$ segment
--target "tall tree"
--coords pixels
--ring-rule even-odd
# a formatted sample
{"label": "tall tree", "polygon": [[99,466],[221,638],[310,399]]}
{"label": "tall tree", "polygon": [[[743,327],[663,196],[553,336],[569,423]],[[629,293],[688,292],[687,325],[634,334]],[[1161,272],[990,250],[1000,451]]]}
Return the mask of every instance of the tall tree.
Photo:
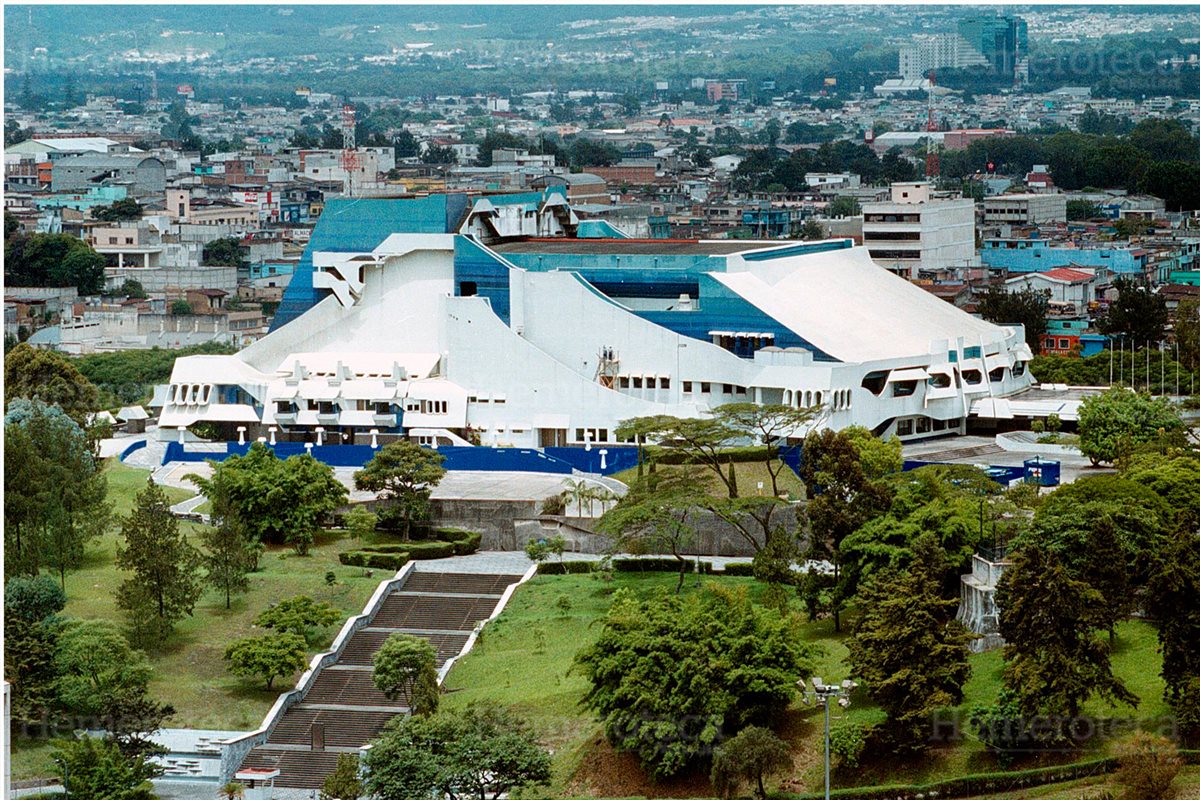
{"label": "tall tree", "polygon": [[963,687],[970,675],[967,644],[973,636],[953,617],[959,601],[942,596],[942,577],[945,567],[945,555],[932,537],[926,536],[916,544],[914,561],[906,569],[885,571],[866,583],[858,593],[862,612],[847,643],[854,676],[861,678],[871,698],[885,710],[884,743],[897,752],[922,751],[931,742],[931,716],[936,710],[955,706],[962,702]]}
{"label": "tall tree", "polygon": [[984,319],[997,324],[1008,324],[1019,323],[1023,325],[1026,343],[1035,355],[1040,352],[1042,338],[1047,329],[1046,317],[1049,299],[1049,293],[1030,288],[1017,292],[1006,291],[1003,285],[992,284],[979,300],[978,311]]}
{"label": "tall tree", "polygon": [[1180,301],[1176,309],[1172,328],[1174,337],[1178,347],[1180,361],[1188,370],[1195,371],[1200,370],[1200,297],[1186,297]]}
{"label": "tall tree", "polygon": [[613,551],[635,553],[668,553],[678,561],[679,573],[675,593],[682,589],[689,562],[685,559],[685,550],[695,545],[695,517],[703,507],[706,494],[700,471],[695,467],[673,471],[657,471],[644,475],[633,482],[625,495],[601,517],[596,530],[613,538]]}
{"label": "tall tree", "polygon": [[1117,299],[1110,304],[1107,311],[1097,320],[1097,326],[1101,332],[1111,336],[1120,337],[1132,346],[1155,346],[1165,338],[1165,331],[1169,317],[1164,297],[1126,277],[1117,277],[1112,284],[1118,293]]}
{"label": "tall tree", "polygon": [[55,662],[59,629],[57,614],[66,606],[66,595],[59,585],[49,576],[25,577],[20,576],[6,579],[4,589],[4,674],[11,687],[11,716],[16,723],[35,723],[46,718],[54,704],[56,695],[55,685],[58,673]]}
{"label": "tall tree", "polygon": [[1155,620],[1162,657],[1161,674],[1165,684],[1164,694],[1182,731],[1192,741],[1200,732],[1200,534],[1193,530],[1180,532],[1158,561],[1147,591],[1147,608]]}
{"label": "tall tree", "polygon": [[[231,598],[234,593],[246,591],[249,586],[248,573],[252,571],[257,563],[259,543],[250,539],[238,513],[233,508],[219,508],[214,505],[211,517],[213,524],[200,533],[200,539],[203,550],[202,563],[205,569],[205,581],[224,595],[227,609],[231,608]],[[229,502],[227,498],[220,498],[226,506]]]}
{"label": "tall tree", "polygon": [[437,651],[427,639],[395,632],[387,638],[375,655],[373,661],[373,682],[390,700],[403,699],[408,703],[412,713],[420,715],[432,714],[437,711],[439,696],[436,661]]}
{"label": "tall tree", "polygon": [[124,544],[117,547],[117,563],[120,568],[135,573],[117,588],[117,605],[130,616],[135,629],[148,640],[161,643],[180,619],[190,615],[203,590],[199,569],[201,556],[187,540],[171,510],[165,492],[149,478],[146,488],[137,495],[134,509],[121,525]]}
{"label": "tall tree", "polygon": [[1014,697],[1018,710],[1027,717],[1047,715],[1069,718],[1077,717],[1084,702],[1094,695],[1135,706],[1138,700],[1112,672],[1108,644],[1096,635],[1105,629],[1104,602],[1098,591],[1071,576],[1063,563],[1051,552],[1037,545],[1020,548],[1012,559],[1013,563],[1000,580],[996,593],[1000,631],[1006,642],[1004,684]]}
{"label": "tall tree", "polygon": [[385,444],[363,468],[354,474],[355,489],[376,492],[393,508],[398,510],[402,523],[402,537],[407,540],[411,532],[413,522],[425,519],[428,513],[430,495],[445,473],[442,463],[445,458],[435,451],[421,446],[409,439]]}
{"label": "tall tree", "polygon": [[334,770],[325,780],[321,789],[321,800],[347,800],[351,798],[358,798],[363,795],[363,784],[359,776],[360,770],[360,759],[358,755],[351,753],[340,753],[338,757]]}
{"label": "tall tree", "polygon": [[[841,591],[842,544],[846,537],[863,526],[866,522],[887,510],[891,500],[890,493],[882,483],[867,477],[853,436],[827,429],[810,435],[805,439],[804,454],[800,474],[809,495],[807,514],[811,527],[808,559],[827,560],[833,564],[833,574],[828,578],[832,583],[829,607],[834,619],[836,630],[840,630],[840,611],[846,599]],[[822,589],[831,589],[822,585],[824,578],[811,569],[806,576],[804,589],[810,613],[815,612]]]}
{"label": "tall tree", "polygon": [[109,507],[106,501],[107,483],[86,435],[78,423],[57,408],[36,400],[16,399],[10,405],[5,420],[5,507],[6,573],[34,574],[42,567],[49,567],[58,572],[61,583],[65,586],[65,573],[81,564],[86,543],[102,533],[108,522]]}
{"label": "tall tree", "polygon": [[342,614],[330,604],[316,601],[307,596],[299,595],[274,604],[259,614],[255,621],[256,625],[282,632],[295,633],[308,641],[316,632],[335,624],[342,618]]}
{"label": "tall tree", "polygon": [[64,355],[53,351],[36,349],[23,342],[5,353],[4,395],[6,408],[17,398],[35,399],[58,407],[82,426],[86,425],[87,414],[98,409],[98,390],[80,372],[74,363]]}
{"label": "tall tree", "polygon": [[78,739],[60,739],[56,745],[55,758],[60,777],[69,788],[71,796],[85,800],[152,800],[156,796],[149,781],[162,770],[141,756],[128,757],[109,739],[85,736]]}

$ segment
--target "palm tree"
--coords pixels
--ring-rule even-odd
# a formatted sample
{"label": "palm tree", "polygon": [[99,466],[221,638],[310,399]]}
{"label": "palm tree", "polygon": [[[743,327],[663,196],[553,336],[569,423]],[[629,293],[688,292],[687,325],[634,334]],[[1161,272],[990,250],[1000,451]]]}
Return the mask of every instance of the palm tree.
{"label": "palm tree", "polygon": [[565,488],[564,495],[576,504],[577,516],[582,516],[582,502],[587,498],[588,490],[585,480],[564,479]]}
{"label": "palm tree", "polygon": [[239,800],[245,796],[245,788],[243,784],[232,781],[220,787],[219,791],[219,795],[226,800]]}

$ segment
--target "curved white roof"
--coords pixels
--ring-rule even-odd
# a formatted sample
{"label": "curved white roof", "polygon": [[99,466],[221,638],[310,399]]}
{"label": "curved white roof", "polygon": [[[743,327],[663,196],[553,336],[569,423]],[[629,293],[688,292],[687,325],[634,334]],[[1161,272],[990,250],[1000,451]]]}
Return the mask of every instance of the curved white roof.
{"label": "curved white roof", "polygon": [[930,354],[933,343],[963,337],[967,346],[1002,342],[1007,336],[1006,329],[972,316],[875,264],[863,246],[849,249],[775,259],[761,265],[753,264],[741,271],[711,273],[712,277],[823,351],[845,362],[861,362]]}

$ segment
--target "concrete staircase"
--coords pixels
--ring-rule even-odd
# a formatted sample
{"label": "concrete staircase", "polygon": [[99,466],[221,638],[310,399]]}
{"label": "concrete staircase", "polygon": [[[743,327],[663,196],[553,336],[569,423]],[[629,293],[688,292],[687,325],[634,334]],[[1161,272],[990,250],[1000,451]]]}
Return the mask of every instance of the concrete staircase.
{"label": "concrete staircase", "polygon": [[300,702],[287,709],[274,725],[264,743],[250,750],[240,768],[280,769],[276,787],[316,790],[334,768],[339,753],[358,753],[358,749],[375,738],[392,718],[408,712],[408,698],[387,699],[373,684],[371,664],[375,653],[391,633],[405,633],[427,639],[436,647],[438,667],[462,653],[475,626],[493,614],[506,588],[520,580],[521,575],[429,572],[413,571],[400,589],[388,593],[367,626],[359,629],[347,640],[336,662],[319,671]]}

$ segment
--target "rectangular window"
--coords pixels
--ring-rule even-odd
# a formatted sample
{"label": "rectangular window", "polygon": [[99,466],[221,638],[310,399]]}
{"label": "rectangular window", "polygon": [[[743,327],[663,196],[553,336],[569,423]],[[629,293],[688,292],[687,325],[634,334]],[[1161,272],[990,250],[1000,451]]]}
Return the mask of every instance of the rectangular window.
{"label": "rectangular window", "polygon": [[692,381],[683,381],[682,386],[682,392],[685,394],[692,394]]}
{"label": "rectangular window", "polygon": [[630,386],[630,381],[629,377],[625,376],[621,376],[619,380],[619,384],[620,388],[624,389],[628,389]]}
{"label": "rectangular window", "polygon": [[608,443],[608,433],[609,433],[607,429],[598,429],[598,441],[604,443]]}
{"label": "rectangular window", "polygon": [[746,387],[740,386],[736,386],[735,391],[737,395],[746,395],[747,391]]}
{"label": "rectangular window", "polygon": [[585,441],[584,434],[584,429],[578,427],[575,431],[575,441],[581,441],[579,442]]}
{"label": "rectangular window", "polygon": [[659,385],[661,389],[670,389],[670,378],[664,377],[659,379]]}
{"label": "rectangular window", "polygon": [[711,391],[711,384],[707,382],[701,382],[701,393],[705,394],[709,394]]}
{"label": "rectangular window", "polygon": [[897,422],[897,435],[901,436],[910,435],[913,433],[913,421],[910,419],[905,419]]}
{"label": "rectangular window", "polygon": [[723,393],[728,395],[733,393],[733,388],[731,384],[725,383],[723,386]]}
{"label": "rectangular window", "polygon": [[459,294],[463,297],[475,296],[477,293],[477,283],[474,281],[461,281]]}
{"label": "rectangular window", "polygon": [[1070,349],[1070,341],[1067,339],[1058,339],[1058,347],[1061,349]]}
{"label": "rectangular window", "polygon": [[654,377],[647,377],[646,380],[646,389],[657,389],[657,379]]}
{"label": "rectangular window", "polygon": [[641,389],[643,386],[643,382],[641,377],[633,377],[633,389]]}

